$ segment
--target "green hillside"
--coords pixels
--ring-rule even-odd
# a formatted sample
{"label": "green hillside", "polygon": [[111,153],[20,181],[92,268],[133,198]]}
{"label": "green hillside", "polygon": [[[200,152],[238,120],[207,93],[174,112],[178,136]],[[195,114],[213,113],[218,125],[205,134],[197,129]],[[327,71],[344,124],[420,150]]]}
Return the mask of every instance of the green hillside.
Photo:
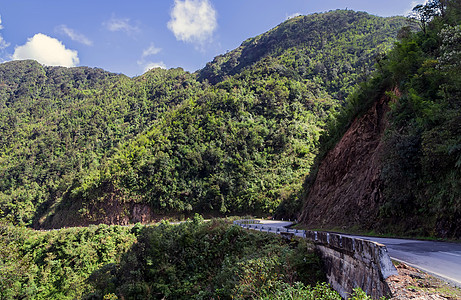
{"label": "green hillside", "polygon": [[380,18],[363,12],[339,11],[295,17],[285,22],[264,34],[244,41],[240,47],[224,55],[218,56],[203,69],[198,72],[199,79],[215,83],[237,74],[252,66],[263,58],[269,57],[276,60],[275,68],[279,68],[278,73],[318,84],[335,99],[344,100],[351,91],[354,85],[368,76],[375,61],[377,55],[385,52],[390,49],[398,31],[406,23],[402,17],[388,18]]}
{"label": "green hillside", "polygon": [[200,86],[192,77],[181,70],[156,70],[141,78],[131,79],[125,76],[112,74],[98,69],[44,67],[33,61],[6,62],[0,66],[0,129],[2,133],[0,137],[0,205],[3,210],[14,217],[18,222],[27,224],[44,213],[47,209],[61,199],[81,179],[93,170],[98,169],[103,162],[116,151],[119,144],[133,138],[150,127],[161,114],[189,97],[193,85]]}
{"label": "green hillside", "polygon": [[2,133],[0,148],[0,208],[20,223],[51,227],[104,222],[121,223],[136,220],[136,211],[143,211],[142,220],[154,219],[163,214],[188,214],[195,211],[216,214],[243,213],[273,213],[284,199],[296,200],[304,177],[308,173],[317,152],[319,136],[327,122],[358,82],[371,72],[377,56],[391,47],[399,28],[405,24],[404,18],[382,18],[351,11],[335,11],[290,19],[263,35],[247,40],[237,49],[219,57],[193,75],[180,69],[164,70],[155,69],[133,79],[95,69],[45,67],[30,61],[16,61],[0,65],[0,129]]}
{"label": "green hillside", "polygon": [[461,238],[461,49],[461,4],[457,1],[440,1],[441,8],[433,9],[433,20],[423,31],[403,38],[394,51],[390,53],[383,67],[383,74],[390,77],[399,87],[402,93],[392,110],[390,118],[391,126],[386,138],[388,148],[386,152],[382,177],[385,184],[385,194],[388,200],[381,208],[382,223],[380,227],[386,227],[393,222],[396,231],[406,232],[412,231],[418,234],[457,238]]}
{"label": "green hillside", "polygon": [[[350,97],[349,101],[321,139],[322,147],[320,158],[333,148],[356,118],[362,116],[378,101],[385,95],[390,98],[386,129],[379,154],[381,161],[379,180],[375,185],[379,187],[379,211],[372,213],[376,219],[354,221],[361,229],[404,235],[434,236],[461,239],[461,63],[461,4],[457,1],[432,1],[426,5],[417,6],[414,11],[416,20],[421,29],[414,33],[407,27],[402,29],[399,34],[400,40],[393,49],[379,61],[377,71]],[[354,206],[358,199],[349,199],[345,196],[342,200]],[[309,188],[316,178],[314,173],[306,182]],[[336,189],[342,183],[338,182],[335,185],[324,189]],[[343,226],[343,224],[329,224],[333,226]]]}

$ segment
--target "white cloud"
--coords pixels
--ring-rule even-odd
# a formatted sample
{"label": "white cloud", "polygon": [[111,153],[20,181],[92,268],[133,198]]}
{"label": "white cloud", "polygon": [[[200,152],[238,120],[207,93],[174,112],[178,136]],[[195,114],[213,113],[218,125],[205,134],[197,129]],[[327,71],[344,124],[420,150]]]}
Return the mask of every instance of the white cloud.
{"label": "white cloud", "polygon": [[70,28],[65,25],[61,25],[57,27],[56,28],[57,33],[58,32],[66,35],[74,41],[78,42],[85,45],[90,46],[94,43],[84,35],[80,33],[76,32],[76,31]]}
{"label": "white cloud", "polygon": [[294,13],[292,14],[287,16],[287,19],[289,19],[302,15],[301,13],[297,12],[298,13]]}
{"label": "white cloud", "polygon": [[159,68],[166,69],[166,65],[163,61],[157,62],[147,61],[146,58],[157,54],[162,50],[161,48],[157,48],[152,42],[149,47],[143,50],[141,57],[141,59],[137,61],[137,64],[143,68],[144,73],[153,68]]}
{"label": "white cloud", "polygon": [[113,32],[122,31],[130,35],[134,33],[139,32],[139,28],[137,26],[130,24],[130,19],[126,18],[118,18],[112,17],[111,19],[103,23],[103,24],[108,30]]}
{"label": "white cloud", "polygon": [[[2,35],[0,35],[0,50],[4,49],[10,45],[10,44],[5,41]],[[0,30],[3,29],[1,15],[0,17]]]}
{"label": "white cloud", "polygon": [[74,50],[67,49],[59,40],[40,33],[39,33],[30,38],[29,38],[26,44],[21,46],[16,46],[13,56],[13,60],[33,59],[43,64],[51,66],[60,66],[71,67],[76,66],[79,62],[78,53]]}
{"label": "white cloud", "polygon": [[157,54],[163,49],[155,47],[153,43],[152,42],[148,49],[143,50],[142,57],[144,58],[153,55]]}
{"label": "white cloud", "polygon": [[7,43],[1,35],[0,36],[0,50],[4,49],[10,45],[10,43]]}
{"label": "white cloud", "polygon": [[420,5],[420,4],[424,5],[429,1],[427,0],[415,0],[413,1],[412,1],[409,8],[405,11],[404,15],[406,16],[410,14],[415,6]]}
{"label": "white cloud", "polygon": [[163,61],[159,61],[161,62],[148,62],[144,63],[144,72],[146,72],[150,70],[150,69],[157,68],[166,69],[166,66]]}
{"label": "white cloud", "polygon": [[420,4],[424,5],[427,4],[428,0],[416,0],[411,2],[412,7],[416,7],[415,6]]}
{"label": "white cloud", "polygon": [[198,43],[202,44],[211,38],[213,33],[217,27],[217,14],[215,10],[211,5],[208,0],[175,0],[175,4],[171,12],[171,18],[167,25],[170,30],[174,33],[176,39],[187,42]]}

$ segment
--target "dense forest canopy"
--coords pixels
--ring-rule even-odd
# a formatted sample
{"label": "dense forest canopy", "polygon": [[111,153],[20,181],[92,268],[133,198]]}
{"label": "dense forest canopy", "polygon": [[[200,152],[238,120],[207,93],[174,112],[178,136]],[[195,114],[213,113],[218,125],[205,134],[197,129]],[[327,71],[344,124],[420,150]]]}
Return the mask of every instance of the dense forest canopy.
{"label": "dense forest canopy", "polygon": [[[461,3],[457,1],[445,1],[430,1],[423,9],[423,13],[416,7],[418,15],[424,14],[427,22],[422,31],[403,38],[389,55],[382,68],[383,76],[391,77],[401,90],[403,94],[398,100],[391,113],[391,127],[386,137],[388,146],[382,176],[385,183],[385,193],[389,200],[381,209],[384,223],[390,220],[412,220],[406,224],[399,222],[401,231],[415,230],[419,234],[461,238],[461,58]],[[402,190],[402,182],[406,186]]]}
{"label": "dense forest canopy", "polygon": [[[1,238],[0,243],[0,298],[5,300],[16,299],[112,299],[275,299],[313,299],[340,300],[341,296],[326,284],[321,261],[310,244],[300,240],[290,241],[274,235],[245,230],[222,220],[205,221],[197,214],[193,219],[178,225],[163,222],[155,226],[145,226],[138,224],[130,228],[117,225],[110,226],[103,224],[86,227],[62,229],[44,232],[21,227],[0,227]],[[371,299],[360,290],[356,290],[354,299]]]}
{"label": "dense forest canopy", "polygon": [[[405,24],[404,18],[382,18],[358,12],[338,10],[326,13],[292,18],[266,33],[246,41],[237,49],[217,58],[197,73],[191,74],[180,69],[162,70],[156,69],[136,78],[107,73],[101,69],[44,67],[33,61],[15,61],[0,65],[0,207],[18,223],[39,226],[57,226],[107,222],[100,216],[124,212],[130,218],[135,203],[151,216],[161,213],[188,214],[195,211],[221,214],[251,212],[258,213],[274,213],[283,200],[296,201],[304,176],[308,174],[318,147],[318,140],[326,122],[333,117],[337,107],[343,105],[356,84],[370,73],[377,57],[391,47],[399,28]],[[115,213],[106,204],[117,208]]]}

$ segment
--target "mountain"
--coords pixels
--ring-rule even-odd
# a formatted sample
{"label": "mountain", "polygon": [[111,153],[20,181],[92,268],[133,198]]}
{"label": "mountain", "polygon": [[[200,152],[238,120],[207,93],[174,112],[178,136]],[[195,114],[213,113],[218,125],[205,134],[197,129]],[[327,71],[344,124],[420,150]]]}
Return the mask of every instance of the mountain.
{"label": "mountain", "polygon": [[429,22],[421,24],[421,31],[411,32],[407,27],[400,31],[400,42],[378,63],[379,67],[368,82],[364,83],[356,93],[349,98],[349,102],[321,140],[323,146],[314,171],[306,181],[304,208],[300,216],[301,222],[312,227],[354,229],[400,235],[427,236],[460,239],[461,235],[461,28],[461,6],[458,1],[433,1],[416,9],[416,13],[424,13]]}
{"label": "mountain", "polygon": [[218,56],[204,68],[198,71],[199,80],[207,80],[212,84],[239,73],[255,64],[262,59],[269,57],[276,60],[280,72],[285,72],[289,75],[306,80],[320,83],[325,90],[336,99],[345,99],[355,84],[369,75],[377,55],[385,52],[391,48],[397,31],[406,24],[403,17],[381,18],[362,12],[336,10],[331,12],[297,17],[290,19],[264,34],[245,40],[240,47],[223,55]]}
{"label": "mountain", "polygon": [[2,64],[0,68],[1,95],[0,106],[0,127],[1,133],[0,154],[0,201],[2,210],[15,218],[17,222],[29,224],[48,210],[50,206],[57,204],[76,182],[90,171],[98,168],[103,161],[116,150],[118,145],[134,137],[146,129],[164,110],[183,101],[186,97],[186,88],[175,88],[186,84],[188,75],[181,70],[161,71],[152,72],[141,78],[131,79],[125,76],[112,74],[99,69],[45,67],[33,61],[16,61]]}
{"label": "mountain", "polygon": [[304,178],[309,172],[318,148],[321,133],[356,85],[372,71],[376,58],[392,47],[399,28],[405,24],[405,18],[382,18],[359,12],[338,10],[326,13],[292,18],[266,33],[246,41],[237,49],[217,57],[203,69],[191,74],[180,69],[163,70],[155,69],[135,79],[97,69],[45,67],[33,61],[13,61],[0,66],[0,209],[18,223],[32,225],[38,228],[107,223],[123,224],[140,221],[145,222],[171,215],[179,216],[199,212],[212,215],[254,213],[273,214],[282,202],[287,203],[282,211],[288,213],[299,210],[300,200],[298,196]]}

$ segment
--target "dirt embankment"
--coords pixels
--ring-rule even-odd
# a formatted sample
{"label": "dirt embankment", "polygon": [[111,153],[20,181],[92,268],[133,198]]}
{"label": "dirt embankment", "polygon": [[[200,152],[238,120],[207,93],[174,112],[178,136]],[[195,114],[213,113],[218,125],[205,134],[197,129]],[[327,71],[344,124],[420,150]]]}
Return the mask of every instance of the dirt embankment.
{"label": "dirt embankment", "polygon": [[48,213],[40,219],[35,222],[33,227],[37,229],[44,229],[68,227],[81,226],[87,226],[91,224],[126,225],[139,222],[143,223],[147,223],[161,220],[164,215],[156,214],[150,206],[142,203],[138,203],[132,199],[125,201],[121,201],[121,193],[115,189],[112,185],[108,184],[104,189],[104,197],[97,201],[90,203],[83,203],[80,201],[74,201],[67,199],[50,209]]}
{"label": "dirt embankment", "polygon": [[381,156],[384,145],[382,138],[387,125],[387,113],[389,109],[390,97],[384,96],[376,103],[363,116],[356,118],[348,130],[334,148],[329,152],[321,163],[315,180],[308,193],[300,218],[300,222],[312,227],[330,228],[347,226],[349,228],[355,225],[365,228],[371,227],[377,217],[378,211],[383,199],[383,185],[380,179],[381,167]]}
{"label": "dirt embankment", "polygon": [[386,280],[391,290],[392,294],[391,300],[405,300],[409,299],[422,300],[452,300],[461,299],[461,289],[452,286],[435,277],[421,271],[401,263],[397,263],[396,267],[398,271],[398,275],[391,276]]}

